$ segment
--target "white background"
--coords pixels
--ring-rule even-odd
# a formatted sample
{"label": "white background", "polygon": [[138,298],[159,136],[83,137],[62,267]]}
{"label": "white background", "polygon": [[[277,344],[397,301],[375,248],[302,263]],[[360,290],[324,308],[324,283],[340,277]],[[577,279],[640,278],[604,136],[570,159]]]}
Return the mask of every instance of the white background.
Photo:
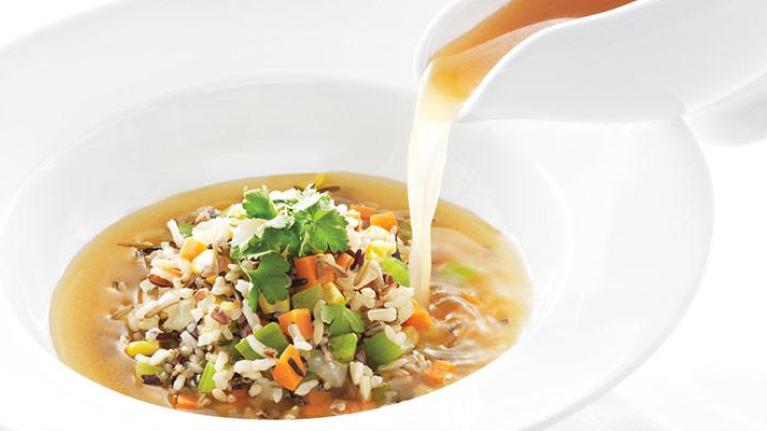
{"label": "white background", "polygon": [[[715,228],[707,272],[696,300],[678,328],[650,360],[603,399],[555,428],[559,430],[581,429],[586,430],[767,430],[767,141],[753,145],[734,147],[705,147],[704,151],[710,165],[715,199]],[[108,0],[0,0],[0,46],[40,27],[86,9],[108,3]]]}

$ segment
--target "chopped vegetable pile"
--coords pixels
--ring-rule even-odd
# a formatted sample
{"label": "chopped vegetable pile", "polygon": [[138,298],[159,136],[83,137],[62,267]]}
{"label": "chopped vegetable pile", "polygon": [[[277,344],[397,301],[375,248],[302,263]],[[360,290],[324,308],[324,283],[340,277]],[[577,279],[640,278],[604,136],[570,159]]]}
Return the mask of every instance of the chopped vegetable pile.
{"label": "chopped vegetable pile", "polygon": [[[149,274],[139,285],[137,300],[123,317],[128,331],[121,340],[125,353],[135,360],[135,373],[140,383],[167,388],[175,408],[198,409],[214,403],[238,404],[249,399],[261,399],[263,405],[293,402],[292,407],[279,417],[309,417],[346,413],[412,397],[413,378],[432,386],[440,386],[451,380],[456,366],[446,361],[428,359],[418,348],[419,332],[433,328],[430,313],[414,301],[407,265],[408,245],[407,229],[395,213],[361,205],[336,204],[332,196],[311,186],[272,192],[265,187],[245,191],[242,201],[223,209],[203,208],[188,220],[170,220],[167,224],[172,239],[142,253]],[[268,407],[260,415],[271,418]]]}

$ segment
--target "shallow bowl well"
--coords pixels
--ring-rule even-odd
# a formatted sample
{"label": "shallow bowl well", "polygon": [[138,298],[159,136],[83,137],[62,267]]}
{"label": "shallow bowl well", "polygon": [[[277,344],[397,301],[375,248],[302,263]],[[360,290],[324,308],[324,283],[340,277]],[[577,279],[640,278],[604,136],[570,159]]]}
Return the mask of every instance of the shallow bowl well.
{"label": "shallow bowl well", "polygon": [[[14,355],[0,355],[0,368],[11,371],[3,380],[15,390],[0,393],[5,409],[0,424],[10,429],[69,429],[75,422],[87,428],[185,427],[189,429],[251,429],[248,421],[194,415],[161,408],[122,396],[85,379],[58,362],[51,346],[47,319],[52,289],[70,259],[94,234],[131,211],[178,192],[225,180],[281,173],[346,170],[404,180],[406,140],[414,103],[409,60],[419,33],[441,2],[390,2],[385,9],[342,0],[328,5],[303,4],[298,16],[295,4],[245,1],[174,0],[163,2],[123,2],[56,26],[5,49],[0,56],[0,159],[6,162],[0,193],[0,324],[9,333]],[[707,249],[711,221],[709,179],[696,143],[680,122],[621,125],[561,124],[537,121],[458,125],[454,130],[442,197],[472,210],[516,239],[526,259],[534,285],[533,316],[521,341],[495,362],[458,383],[417,399],[374,411],[327,419],[269,422],[272,429],[316,429],[317,425],[390,430],[393,422],[407,421],[411,426],[511,429],[534,427],[561,417],[610,387],[649,355],[678,320],[693,294]],[[34,396],[35,404],[20,401]]]}

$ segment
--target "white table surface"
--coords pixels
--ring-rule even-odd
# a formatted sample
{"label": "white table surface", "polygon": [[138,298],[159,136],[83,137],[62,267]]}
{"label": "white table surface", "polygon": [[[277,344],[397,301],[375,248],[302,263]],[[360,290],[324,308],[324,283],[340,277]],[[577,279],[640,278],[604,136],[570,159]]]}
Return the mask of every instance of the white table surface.
{"label": "white table surface", "polygon": [[[697,297],[681,324],[650,360],[603,398],[565,421],[550,428],[557,431],[576,430],[598,431],[603,430],[765,430],[767,424],[767,141],[755,145],[734,147],[705,147],[704,151],[710,165],[715,197],[715,227],[707,272]],[[105,4],[110,0],[0,0],[0,46],[40,27],[86,9]]]}

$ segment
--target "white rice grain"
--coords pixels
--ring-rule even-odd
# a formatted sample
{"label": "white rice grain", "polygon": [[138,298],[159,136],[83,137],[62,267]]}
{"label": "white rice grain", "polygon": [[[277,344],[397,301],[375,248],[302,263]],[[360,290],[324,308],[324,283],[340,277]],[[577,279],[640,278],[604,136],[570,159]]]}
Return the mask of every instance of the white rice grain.
{"label": "white rice grain", "polygon": [[400,358],[384,366],[379,367],[379,372],[386,372],[395,370],[400,368],[406,364],[408,359],[404,358]]}
{"label": "white rice grain", "polygon": [[211,293],[218,296],[224,296],[232,294],[232,289],[222,276],[218,276],[215,280],[213,287],[211,289]]}
{"label": "white rice grain", "polygon": [[215,362],[215,369],[218,371],[222,370],[227,363],[229,358],[227,353],[223,351],[221,351],[218,355]]}
{"label": "white rice grain", "polygon": [[183,346],[190,347],[188,348],[195,349],[197,346],[197,341],[189,332],[185,331],[183,331],[180,335],[181,341]]}
{"label": "white rice grain", "polygon": [[181,233],[177,223],[174,219],[170,219],[166,224],[170,232],[171,232],[172,238],[177,247],[181,247],[184,241],[184,237]]}
{"label": "white rice grain", "polygon": [[282,399],[284,394],[283,395],[283,390],[279,388],[273,388],[272,391],[271,398],[275,403],[279,403]]}
{"label": "white rice grain", "polygon": [[390,322],[396,320],[397,316],[397,310],[393,308],[381,308],[379,309],[372,309],[367,312],[367,316],[370,321],[381,321]]}
{"label": "white rice grain", "polygon": [[251,334],[245,338],[248,344],[254,352],[258,354],[263,357],[267,357],[266,353],[267,347],[257,339]]}
{"label": "white rice grain", "polygon": [[319,381],[315,379],[308,380],[309,381],[302,383],[298,386],[294,392],[294,394],[300,396],[304,396],[308,394],[312,390],[319,385]]}
{"label": "white rice grain", "polygon": [[262,386],[257,383],[253,383],[248,390],[248,393],[250,397],[255,397],[259,395],[262,391]]}
{"label": "white rice grain", "polygon": [[185,375],[181,374],[175,378],[173,385],[173,391],[176,392],[180,391],[184,386],[186,380]]}
{"label": "white rice grain", "polygon": [[371,397],[371,376],[362,376],[359,384],[360,392],[362,396],[365,401],[369,401]]}
{"label": "white rice grain", "polygon": [[293,341],[293,345],[299,350],[306,351],[311,351],[313,347],[303,337],[297,324],[291,323],[288,327],[288,331]]}
{"label": "white rice grain", "polygon": [[222,402],[228,402],[228,398],[224,391],[218,388],[215,388],[211,393],[212,395],[217,401]]}
{"label": "white rice grain", "polygon": [[208,332],[201,334],[198,339],[198,346],[206,346],[214,343],[219,339],[221,335],[221,331],[219,329],[215,329]]}
{"label": "white rice grain", "polygon": [[169,359],[171,356],[171,351],[164,349],[158,349],[151,357],[147,358],[146,363],[151,364],[149,365],[157,366]]}
{"label": "white rice grain", "polygon": [[359,385],[361,377],[363,376],[364,369],[365,365],[360,362],[356,361],[349,362],[349,369],[351,380],[354,385]]}

